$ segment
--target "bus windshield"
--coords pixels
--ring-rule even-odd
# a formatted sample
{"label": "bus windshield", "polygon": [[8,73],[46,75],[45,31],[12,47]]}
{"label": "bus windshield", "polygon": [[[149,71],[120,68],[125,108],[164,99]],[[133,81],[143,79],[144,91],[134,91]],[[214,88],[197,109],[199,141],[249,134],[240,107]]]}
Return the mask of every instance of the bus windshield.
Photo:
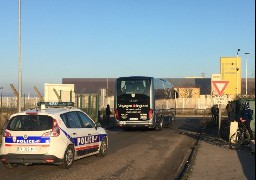
{"label": "bus windshield", "polygon": [[119,79],[121,80],[117,81],[117,96],[119,96],[127,94],[141,94],[149,96],[150,90],[150,79]]}

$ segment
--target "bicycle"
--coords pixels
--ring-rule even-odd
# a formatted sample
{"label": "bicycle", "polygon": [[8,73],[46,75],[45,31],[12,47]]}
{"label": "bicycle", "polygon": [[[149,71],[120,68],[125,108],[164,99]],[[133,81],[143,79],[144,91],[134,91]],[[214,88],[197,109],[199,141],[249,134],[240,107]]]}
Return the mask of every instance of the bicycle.
{"label": "bicycle", "polygon": [[240,120],[237,122],[238,124],[236,131],[230,136],[229,141],[229,148],[231,149],[235,148],[233,149],[239,149],[241,146],[249,144],[249,142],[250,138],[249,133],[245,125],[243,124],[244,120]]}

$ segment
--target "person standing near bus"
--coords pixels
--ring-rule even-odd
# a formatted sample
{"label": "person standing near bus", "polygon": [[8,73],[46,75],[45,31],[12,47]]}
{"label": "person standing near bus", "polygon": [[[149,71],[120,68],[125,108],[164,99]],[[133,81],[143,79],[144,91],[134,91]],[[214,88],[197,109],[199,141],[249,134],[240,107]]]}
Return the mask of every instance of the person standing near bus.
{"label": "person standing near bus", "polygon": [[211,109],[212,117],[213,121],[217,124],[215,125],[218,125],[218,121],[219,117],[218,118],[219,114],[219,109],[217,104],[213,105]]}
{"label": "person standing near bus", "polygon": [[110,121],[110,114],[111,116],[110,106],[108,103],[105,111],[106,117],[106,123],[109,123]]}
{"label": "person standing near bus", "polygon": [[253,140],[254,140],[253,132],[250,126],[250,123],[252,119],[252,116],[253,112],[250,107],[249,102],[245,101],[244,104],[243,108],[242,108],[240,120],[246,127],[250,135],[250,139]]}

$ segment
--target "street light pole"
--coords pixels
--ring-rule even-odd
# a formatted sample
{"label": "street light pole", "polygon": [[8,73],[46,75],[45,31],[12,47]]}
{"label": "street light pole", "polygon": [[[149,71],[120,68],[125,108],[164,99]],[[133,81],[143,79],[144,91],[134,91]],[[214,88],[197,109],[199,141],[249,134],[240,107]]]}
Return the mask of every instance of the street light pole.
{"label": "street light pole", "polygon": [[239,71],[238,64],[238,53],[240,50],[241,49],[237,49],[237,53],[236,62],[236,99],[238,96],[238,69]]}
{"label": "street light pole", "polygon": [[107,84],[106,95],[108,98],[109,93],[108,95],[108,77],[107,80]]}
{"label": "street light pole", "polygon": [[18,31],[19,31],[18,34],[19,38],[18,36],[19,41],[18,46],[19,51],[18,56],[19,56],[18,59],[18,94],[19,92],[18,97],[18,112],[22,111],[21,110],[21,102],[22,86],[22,75],[21,60],[22,60],[21,55],[21,0],[18,0],[18,28],[19,26]]}
{"label": "street light pole", "polygon": [[248,55],[251,53],[246,53],[248,52],[244,53],[246,56],[246,97],[247,95],[247,61]]}

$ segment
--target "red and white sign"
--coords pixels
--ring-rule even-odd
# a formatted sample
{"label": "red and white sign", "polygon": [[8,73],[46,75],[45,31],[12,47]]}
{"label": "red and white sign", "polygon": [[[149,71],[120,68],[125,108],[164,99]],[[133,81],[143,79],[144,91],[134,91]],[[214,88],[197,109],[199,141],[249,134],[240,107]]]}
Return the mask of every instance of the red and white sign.
{"label": "red and white sign", "polygon": [[214,104],[227,104],[227,97],[225,96],[218,96],[214,97]]}
{"label": "red and white sign", "polygon": [[229,82],[230,81],[212,81],[213,84],[219,95],[223,95],[222,94],[227,86]]}

